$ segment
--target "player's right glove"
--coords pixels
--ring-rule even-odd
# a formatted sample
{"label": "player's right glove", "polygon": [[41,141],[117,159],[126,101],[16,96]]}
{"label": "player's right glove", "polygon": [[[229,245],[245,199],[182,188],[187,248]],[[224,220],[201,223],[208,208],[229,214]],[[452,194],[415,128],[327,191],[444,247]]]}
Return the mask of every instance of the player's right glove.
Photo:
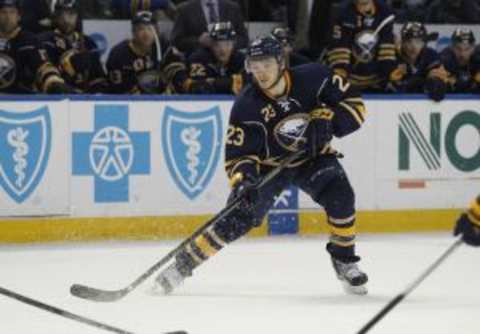
{"label": "player's right glove", "polygon": [[475,246],[480,246],[480,227],[472,222],[469,217],[467,213],[463,213],[457,221],[454,231],[454,235],[456,236],[461,234],[464,242],[470,245]]}
{"label": "player's right glove", "polygon": [[259,197],[259,192],[256,186],[257,184],[257,178],[253,175],[237,173],[232,177],[233,187],[232,192],[228,200],[228,204],[229,203],[237,198],[241,196],[241,199],[238,208],[246,213],[251,213],[256,205],[258,201]]}
{"label": "player's right glove", "polygon": [[333,134],[333,128],[332,121],[334,116],[334,112],[325,105],[321,105],[320,107],[310,112],[310,121],[307,130],[306,135],[307,139],[306,148],[308,152],[312,158],[316,158],[321,152],[328,143],[332,140]]}

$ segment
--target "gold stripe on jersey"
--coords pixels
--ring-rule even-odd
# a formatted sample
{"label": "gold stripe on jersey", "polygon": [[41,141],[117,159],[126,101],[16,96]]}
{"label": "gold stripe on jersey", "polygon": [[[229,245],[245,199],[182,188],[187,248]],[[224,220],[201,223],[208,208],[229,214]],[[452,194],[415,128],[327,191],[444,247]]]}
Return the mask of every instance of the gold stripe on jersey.
{"label": "gold stripe on jersey", "polygon": [[363,124],[364,120],[364,117],[361,111],[360,111],[348,104],[344,102],[340,102],[339,105],[340,106],[347,110],[352,116],[359,124],[359,125]]}

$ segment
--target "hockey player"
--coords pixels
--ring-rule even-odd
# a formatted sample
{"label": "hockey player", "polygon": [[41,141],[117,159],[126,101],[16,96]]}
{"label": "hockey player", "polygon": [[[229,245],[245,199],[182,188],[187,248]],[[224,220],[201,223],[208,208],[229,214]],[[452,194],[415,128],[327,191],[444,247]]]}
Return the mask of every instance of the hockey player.
{"label": "hockey player", "polygon": [[327,62],[337,74],[349,79],[352,84],[363,91],[374,92],[382,91],[396,65],[396,56],[393,31],[393,21],[394,17],[390,8],[383,0],[349,0],[341,9],[333,28],[332,40],[327,55]]}
{"label": "hockey player", "polygon": [[423,24],[418,22],[408,22],[401,28],[401,46],[398,57],[398,65],[392,75],[388,89],[395,92],[406,93],[427,93],[430,98],[435,101],[440,101],[444,98],[446,91],[448,78],[448,74],[441,62],[438,53],[433,49],[427,46],[428,38],[427,30]]}
{"label": "hockey player", "polygon": [[457,93],[469,93],[478,92],[480,81],[480,51],[475,49],[475,38],[472,30],[456,29],[451,37],[451,46],[443,50],[440,56],[443,64],[449,75],[448,87],[450,92]]}
{"label": "hockey player", "polygon": [[464,242],[470,245],[475,246],[480,246],[480,194],[470,205],[469,209],[464,213],[460,217],[457,222],[454,231],[454,236],[461,235]]}
{"label": "hockey player", "polygon": [[293,67],[304,64],[312,62],[306,57],[294,51],[292,45],[292,37],[290,32],[288,28],[277,27],[273,29],[271,33],[273,37],[275,37],[283,46],[285,54],[286,63],[288,68]]}
{"label": "hockey player", "polygon": [[231,22],[220,22],[213,24],[209,31],[209,35],[212,41],[211,46],[207,47],[201,47],[191,54],[188,60],[190,80],[189,85],[189,92],[194,93],[206,94],[210,93],[217,94],[238,94],[244,85],[244,81],[246,77],[244,70],[244,54],[235,49],[236,33]]}
{"label": "hockey player", "polygon": [[53,15],[53,22],[55,30],[41,34],[39,37],[46,49],[51,60],[57,67],[65,80],[80,92],[93,93],[98,93],[107,92],[108,87],[106,74],[101,63],[96,43],[89,37],[76,30],[78,25],[79,15],[76,0],[58,0],[55,4]]}
{"label": "hockey player", "polygon": [[[327,249],[331,256],[334,269],[349,293],[366,294],[367,275],[359,269],[357,263],[360,259],[355,253],[355,215],[354,194],[345,172],[337,159],[337,152],[329,146],[332,136],[343,137],[357,130],[364,121],[365,109],[361,98],[341,76],[332,74],[328,68],[319,64],[308,64],[287,70],[282,46],[277,40],[270,36],[254,40],[247,51],[246,68],[254,76],[254,83],[248,85],[237,98],[232,109],[226,140],[226,169],[232,185],[231,199],[241,195],[240,205],[228,216],[189,243],[176,256],[176,260],[157,277],[158,285],[168,294],[187,277],[192,275],[192,271],[227,245],[246,234],[253,228],[261,225],[262,219],[274,202],[274,197],[289,185],[294,184],[307,193],[326,210],[331,234]],[[292,163],[273,180],[257,191],[252,185],[274,167],[287,152],[295,152],[301,148],[309,152],[303,157]]]}
{"label": "hockey player", "polygon": [[38,40],[32,33],[24,31],[20,26],[20,10],[18,0],[0,0],[0,93],[21,93],[25,94],[38,92],[51,93],[69,93],[73,91],[64,81],[60,76],[59,72],[50,62],[47,53]]}
{"label": "hockey player", "polygon": [[165,42],[159,39],[156,30],[156,25],[152,13],[147,11],[143,11],[137,13],[132,19],[132,38],[124,41],[112,48],[107,61],[107,68],[109,80],[112,87],[112,93],[144,94],[147,93],[168,93],[183,92],[183,85],[187,81],[188,75],[182,54],[172,47],[168,47]]}

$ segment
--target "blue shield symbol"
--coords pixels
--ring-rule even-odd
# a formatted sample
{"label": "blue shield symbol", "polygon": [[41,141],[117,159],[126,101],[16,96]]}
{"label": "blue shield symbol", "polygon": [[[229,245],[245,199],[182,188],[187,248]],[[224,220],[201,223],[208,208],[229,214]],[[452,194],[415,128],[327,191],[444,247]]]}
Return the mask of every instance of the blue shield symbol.
{"label": "blue shield symbol", "polygon": [[218,163],[222,141],[222,120],[219,107],[214,107],[208,110],[200,112],[195,112],[179,111],[167,106],[164,111],[162,131],[162,145],[168,168],[171,175],[177,185],[188,198],[193,199],[203,192],[211,179]]}
{"label": "blue shield symbol", "polygon": [[51,144],[51,122],[49,110],[46,106],[35,111],[25,113],[23,112],[10,112],[0,110],[0,184],[12,199],[18,203],[24,202],[31,194],[35,189],[42,178],[45,170],[50,152]]}

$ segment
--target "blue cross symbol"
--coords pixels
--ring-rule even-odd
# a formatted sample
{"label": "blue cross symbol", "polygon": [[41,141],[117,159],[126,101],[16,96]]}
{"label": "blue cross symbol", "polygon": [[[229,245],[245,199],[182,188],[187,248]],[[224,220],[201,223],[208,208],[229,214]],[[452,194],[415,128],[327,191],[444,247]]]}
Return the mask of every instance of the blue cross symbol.
{"label": "blue cross symbol", "polygon": [[73,175],[87,176],[94,176],[95,202],[103,203],[114,202],[129,202],[129,175],[135,175],[150,174],[150,136],[148,132],[129,132],[129,110],[127,105],[95,105],[94,132],[79,132],[73,133],[72,153],[73,169]]}

